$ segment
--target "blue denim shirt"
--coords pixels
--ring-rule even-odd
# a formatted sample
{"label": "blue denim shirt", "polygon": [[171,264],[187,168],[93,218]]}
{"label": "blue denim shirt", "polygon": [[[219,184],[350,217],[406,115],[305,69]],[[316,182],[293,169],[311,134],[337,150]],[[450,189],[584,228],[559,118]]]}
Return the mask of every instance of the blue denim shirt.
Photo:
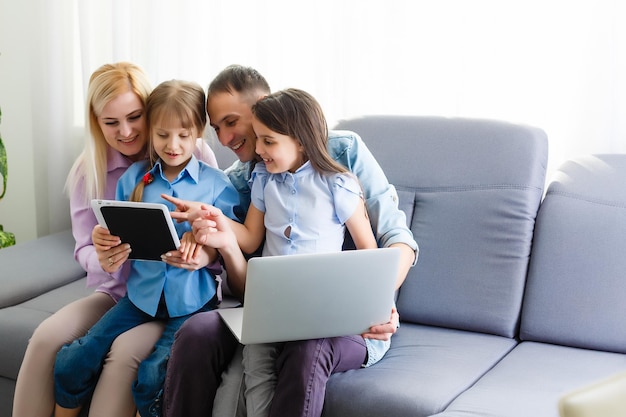
{"label": "blue denim shirt", "polygon": [[[406,223],[406,216],[398,207],[399,202],[397,192],[394,186],[389,183],[382,169],[360,137],[356,133],[348,131],[329,131],[328,150],[332,157],[356,175],[363,189],[367,210],[379,247],[387,247],[395,243],[404,243],[414,249],[417,258],[419,249],[411,231]],[[243,163],[238,160],[225,170],[232,183],[239,193],[241,211],[236,213],[237,217],[241,220],[245,220],[245,215],[250,204],[250,189],[249,180],[254,166],[251,162]],[[390,345],[390,341],[383,341],[366,339],[368,351],[368,361],[366,366],[375,363],[383,357]]]}

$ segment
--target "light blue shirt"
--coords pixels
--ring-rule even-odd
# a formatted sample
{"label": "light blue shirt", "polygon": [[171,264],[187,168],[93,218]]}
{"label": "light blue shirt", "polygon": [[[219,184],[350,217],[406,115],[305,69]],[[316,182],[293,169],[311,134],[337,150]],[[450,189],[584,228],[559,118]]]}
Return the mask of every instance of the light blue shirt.
{"label": "light blue shirt", "polygon": [[344,239],[345,223],[354,212],[362,197],[359,184],[351,174],[323,174],[316,171],[308,161],[294,173],[286,172],[278,174],[268,173],[264,163],[258,162],[252,174],[251,201],[256,208],[265,213],[264,219],[266,230],[266,235],[263,256],[282,255],[341,251]]}
{"label": "light blue shirt", "polygon": [[[129,298],[139,309],[154,317],[163,293],[170,317],[177,317],[193,313],[198,310],[216,295],[216,285],[215,278],[207,268],[192,271],[170,266],[163,262],[131,260],[131,268],[127,284]],[[239,202],[239,195],[223,172],[204,163],[193,157],[172,183],[163,175],[160,161],[156,163],[152,170],[153,181],[144,187],[142,201],[164,203],[171,211],[175,209],[174,205],[161,198],[161,193],[187,200],[204,202],[220,208],[224,214],[234,219],[234,208]],[[118,181],[115,199],[127,201],[138,182],[141,181],[148,167],[144,160],[131,165]],[[173,222],[179,237],[192,229],[188,222]]]}
{"label": "light blue shirt", "polygon": [[[394,186],[389,183],[382,169],[360,137],[355,133],[348,131],[330,131],[327,147],[331,157],[356,175],[363,191],[368,213],[379,247],[387,247],[395,243],[402,243],[406,244],[415,250],[417,260],[418,246],[411,231],[406,223],[406,216],[398,207],[399,202],[397,192]],[[254,165],[250,162],[244,163],[238,160],[225,170],[232,183],[239,193],[240,201],[240,211],[236,213],[239,219],[243,221],[251,200],[249,182]]]}
{"label": "light blue shirt", "polygon": [[[356,175],[363,191],[368,214],[379,247],[387,247],[395,243],[403,243],[414,249],[416,262],[419,249],[411,231],[406,223],[406,215],[398,208],[399,200],[395,187],[389,183],[382,169],[363,141],[356,133],[348,131],[330,131],[327,146],[332,158],[347,168]],[[241,211],[236,214],[242,221],[251,201],[249,181],[254,166],[251,162],[243,163],[237,160],[225,171],[239,193]],[[384,356],[390,345],[390,341],[385,341],[366,339],[368,358],[367,366],[374,364]],[[396,280],[396,276],[388,278]]]}

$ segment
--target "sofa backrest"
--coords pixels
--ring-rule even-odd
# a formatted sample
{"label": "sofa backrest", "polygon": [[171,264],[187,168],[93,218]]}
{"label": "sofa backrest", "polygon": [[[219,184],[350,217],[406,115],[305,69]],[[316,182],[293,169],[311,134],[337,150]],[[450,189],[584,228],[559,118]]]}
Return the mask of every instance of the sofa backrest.
{"label": "sofa backrest", "polygon": [[626,353],[626,154],[583,156],[565,163],[556,173],[550,184],[538,215],[526,293],[524,300],[520,333],[521,339],[592,349]]}
{"label": "sofa backrest", "polygon": [[30,299],[84,277],[86,273],[73,257],[75,241],[70,230],[60,232],[49,235],[0,250],[0,276],[2,280],[2,289],[0,293],[0,308],[12,306]]}
{"label": "sofa backrest", "polygon": [[418,263],[411,270],[399,293],[398,308],[402,321],[482,332],[510,337],[516,336],[535,218],[543,193],[547,160],[547,137],[541,129],[496,121],[453,118],[401,116],[368,116],[339,122],[336,128],[354,131],[360,135],[398,191],[401,205],[408,214],[407,220],[420,248]]}

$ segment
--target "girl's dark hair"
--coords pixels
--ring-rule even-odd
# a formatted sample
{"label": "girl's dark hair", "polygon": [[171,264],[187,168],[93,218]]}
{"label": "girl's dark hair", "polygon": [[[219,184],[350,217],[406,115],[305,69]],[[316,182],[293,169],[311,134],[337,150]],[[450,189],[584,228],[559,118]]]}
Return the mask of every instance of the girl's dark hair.
{"label": "girl's dark hair", "polygon": [[304,157],[311,161],[311,165],[319,172],[327,172],[340,173],[347,172],[347,169],[332,159],[327,150],[328,134],[328,129],[326,120],[320,105],[310,94],[302,90],[291,88],[276,92],[264,97],[251,107],[254,115],[261,123],[274,132],[292,137],[300,143],[304,150]]}
{"label": "girl's dark hair", "polygon": [[[203,89],[198,83],[179,80],[164,81],[156,87],[148,97],[146,103],[146,117],[148,125],[148,141],[149,159],[147,171],[151,170],[158,157],[152,145],[152,132],[155,122],[162,122],[166,124],[170,121],[175,121],[184,128],[190,130],[195,138],[202,137],[207,121],[207,117],[205,105],[205,94]],[[131,196],[131,201],[141,201],[144,187],[149,184],[150,180],[143,180],[138,183]]]}

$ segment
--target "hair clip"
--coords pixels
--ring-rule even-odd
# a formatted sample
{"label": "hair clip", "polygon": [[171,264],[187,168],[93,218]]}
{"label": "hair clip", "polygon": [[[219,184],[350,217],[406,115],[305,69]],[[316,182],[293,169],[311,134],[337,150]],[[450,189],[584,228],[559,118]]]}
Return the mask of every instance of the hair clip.
{"label": "hair clip", "polygon": [[149,172],[147,172],[143,177],[142,182],[143,180],[144,185],[147,185],[151,183],[154,179],[153,175]]}

